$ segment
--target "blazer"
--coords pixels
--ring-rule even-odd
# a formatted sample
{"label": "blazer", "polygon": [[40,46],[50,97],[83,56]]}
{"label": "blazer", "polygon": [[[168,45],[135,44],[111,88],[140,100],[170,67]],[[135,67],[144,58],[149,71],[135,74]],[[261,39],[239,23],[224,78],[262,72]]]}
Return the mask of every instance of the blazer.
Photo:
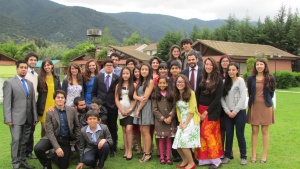
{"label": "blazer", "polygon": [[[209,99],[210,105],[209,103],[208,107],[206,111],[208,112],[208,120],[211,121],[216,121],[220,118],[221,110],[221,99],[223,92],[223,81],[221,77],[220,76],[219,81],[217,87],[214,92],[209,95]],[[197,94],[199,99],[197,100],[198,104],[201,104],[201,95],[202,91],[200,90],[199,89]]]}
{"label": "blazer", "polygon": [[[59,136],[60,128],[60,122],[57,110],[55,108],[54,111],[48,111],[46,115],[46,128],[45,126],[46,135],[42,138],[45,139],[49,139],[51,143],[55,150],[58,148],[60,148],[60,146],[57,141],[56,137]],[[67,113],[68,125],[70,133],[70,141],[74,141],[78,138],[80,130],[80,128],[76,110],[73,107],[65,106],[66,112]]]}
{"label": "blazer", "polygon": [[[38,93],[37,106],[37,111],[39,116],[42,116],[44,112],[45,106],[47,95],[47,91],[45,92],[41,91],[39,87],[39,85],[38,83],[37,89]],[[54,77],[54,88],[55,92],[56,90],[60,90],[61,88],[60,80],[58,76],[54,76],[53,79]]]}
{"label": "blazer", "polygon": [[119,76],[115,74],[112,75],[112,79],[110,87],[108,91],[106,91],[106,85],[104,80],[105,76],[105,74],[101,73],[100,75],[96,76],[95,75],[94,83],[92,91],[92,98],[95,97],[100,98],[103,102],[103,106],[107,106],[110,108],[115,109],[117,108],[115,104],[115,88],[119,81]]}
{"label": "blazer", "polygon": [[[62,83],[62,90],[65,91],[66,95],[68,93],[68,89],[67,91],[68,88],[68,85],[69,83],[67,78],[65,78]],[[81,84],[79,84],[82,88],[82,90],[80,95],[83,99],[84,98],[85,90],[84,92],[85,89],[84,80],[83,78]]]}
{"label": "blazer", "polygon": [[[197,56],[198,60],[198,66],[201,71],[203,68],[203,60],[200,52],[192,49],[191,50],[190,52],[195,52]],[[184,51],[181,55],[182,60],[182,64],[184,64],[184,60],[186,59],[185,53]],[[186,68],[190,67],[189,66],[186,62]],[[182,65],[182,70],[184,67],[184,65]]]}
{"label": "blazer", "polygon": [[[198,65],[198,68],[196,80],[196,90],[193,92],[198,93],[199,87],[200,81],[201,83],[202,75],[202,67],[201,69]],[[180,75],[181,74],[185,75],[190,81],[189,76],[189,71],[190,67],[188,66],[185,70],[181,71]],[[196,100],[200,99],[199,98],[198,95],[196,95]]]}
{"label": "blazer", "polygon": [[28,88],[28,96],[26,96],[26,94],[23,88],[21,80],[16,76],[5,81],[3,87],[3,99],[4,97],[3,103],[4,123],[12,122],[15,125],[21,125],[25,124],[26,121],[30,124],[38,121],[37,116],[36,106],[35,95],[35,91],[33,85],[33,83],[28,80],[26,80]]}
{"label": "blazer", "polygon": [[97,144],[96,146],[92,141],[91,135],[88,135],[86,132],[86,130],[88,126],[86,126],[82,128],[81,129],[79,137],[79,146],[78,144],[79,152],[79,158],[81,163],[84,153],[85,153],[93,149],[98,149],[98,144],[102,139],[106,139],[106,140],[111,147],[113,145],[113,141],[110,133],[108,127],[104,124],[99,124],[101,128],[101,130],[96,132]]}
{"label": "blazer", "polygon": [[[256,76],[249,76],[247,82],[248,92],[249,98],[248,103],[248,107],[251,107],[253,103],[255,98],[256,88]],[[273,91],[268,90],[265,84],[263,88],[263,93],[265,101],[266,106],[269,107],[273,106],[272,98],[273,98],[275,90]],[[275,79],[272,75],[270,79],[275,81]]]}

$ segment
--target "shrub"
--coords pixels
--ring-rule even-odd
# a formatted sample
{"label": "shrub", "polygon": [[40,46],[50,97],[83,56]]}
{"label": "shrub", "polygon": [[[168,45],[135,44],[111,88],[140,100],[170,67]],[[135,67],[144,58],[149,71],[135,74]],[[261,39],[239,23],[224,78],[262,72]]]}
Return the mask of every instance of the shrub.
{"label": "shrub", "polygon": [[246,83],[248,78],[251,74],[250,72],[245,72],[244,74],[243,72],[243,77],[245,81]]}
{"label": "shrub", "polygon": [[299,87],[300,85],[300,72],[292,72],[293,76],[294,76],[294,80],[292,82],[292,87]]}
{"label": "shrub", "polygon": [[292,87],[293,82],[295,78],[294,74],[292,72],[286,71],[278,71],[277,73],[276,71],[276,76],[277,88],[282,89],[286,89],[290,87]]}

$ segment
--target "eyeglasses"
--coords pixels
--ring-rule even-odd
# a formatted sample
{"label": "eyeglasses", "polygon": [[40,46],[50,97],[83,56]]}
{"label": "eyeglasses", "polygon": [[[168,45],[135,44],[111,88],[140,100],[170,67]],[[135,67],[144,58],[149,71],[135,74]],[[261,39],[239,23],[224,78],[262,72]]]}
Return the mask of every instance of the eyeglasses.
{"label": "eyeglasses", "polygon": [[111,64],[107,64],[104,66],[110,67],[114,65]]}
{"label": "eyeglasses", "polygon": [[228,63],[230,61],[228,60],[222,60],[222,63]]}

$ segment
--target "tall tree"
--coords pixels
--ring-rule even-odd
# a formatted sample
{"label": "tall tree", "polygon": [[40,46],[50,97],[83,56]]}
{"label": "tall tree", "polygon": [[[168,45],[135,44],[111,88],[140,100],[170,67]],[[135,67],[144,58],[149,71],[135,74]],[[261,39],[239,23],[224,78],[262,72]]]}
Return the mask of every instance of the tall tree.
{"label": "tall tree", "polygon": [[95,44],[100,44],[100,46],[107,47],[110,45],[117,45],[119,42],[112,36],[109,28],[107,27],[105,28],[104,29],[102,33],[102,36],[99,38],[95,40]]}
{"label": "tall tree", "polygon": [[180,43],[182,39],[182,34],[179,30],[178,32],[172,31],[167,31],[164,37],[160,40],[159,41],[157,45],[157,53],[155,55],[161,58],[162,60],[167,61],[169,59],[170,51],[170,47],[175,44],[180,46]]}
{"label": "tall tree", "polygon": [[149,44],[152,42],[149,39],[145,38],[141,38],[139,34],[136,32],[134,32],[134,34],[133,32],[129,38],[123,38],[123,41],[122,46],[129,46],[142,43],[145,44]]}
{"label": "tall tree", "polygon": [[201,35],[201,29],[195,24],[193,27],[192,32],[191,32],[189,37],[194,41],[198,40],[196,39],[201,39],[202,38]]}

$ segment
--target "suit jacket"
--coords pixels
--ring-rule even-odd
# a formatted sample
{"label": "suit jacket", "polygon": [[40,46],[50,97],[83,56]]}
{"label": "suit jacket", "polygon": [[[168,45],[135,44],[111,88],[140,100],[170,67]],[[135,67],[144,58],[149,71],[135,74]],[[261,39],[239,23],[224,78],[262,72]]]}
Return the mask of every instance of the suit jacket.
{"label": "suit jacket", "polygon": [[12,78],[11,78],[4,82],[3,91],[3,96],[4,100],[3,104],[4,122],[5,123],[11,122],[16,125],[21,125],[25,124],[26,121],[30,124],[38,121],[37,117],[36,104],[35,97],[35,93],[33,85],[29,80],[26,80],[28,88],[28,96],[26,96],[26,94],[23,88],[21,80],[16,76]]}
{"label": "suit jacket", "polygon": [[[200,92],[198,92],[200,83],[202,78],[202,68],[201,70],[199,66],[198,65],[198,70],[196,80],[196,90],[193,92],[198,93]],[[181,74],[185,75],[190,81],[189,76],[189,71],[190,67],[188,67],[179,74]],[[199,98],[199,97],[200,96],[196,95],[196,100],[200,99]]]}
{"label": "suit jacket", "polygon": [[92,98],[95,97],[100,98],[103,102],[103,106],[107,106],[110,108],[115,109],[117,108],[115,104],[115,88],[119,81],[119,76],[115,74],[112,75],[112,79],[110,87],[108,91],[106,91],[106,85],[104,80],[105,76],[105,74],[101,73],[101,74],[95,77],[94,83],[92,91]]}
{"label": "suit jacket", "polygon": [[[49,139],[52,145],[55,149],[60,148],[60,146],[57,141],[56,137],[59,136],[60,128],[60,122],[57,110],[55,108],[54,111],[48,111],[46,115],[46,125],[45,129],[46,131],[46,135],[42,138],[45,139]],[[76,110],[72,107],[66,106],[66,110],[68,122],[68,125],[70,133],[70,140],[73,141],[77,139],[79,135],[80,129],[79,123]]]}
{"label": "suit jacket", "polygon": [[80,162],[82,162],[82,160],[83,154],[93,149],[98,149],[98,144],[102,139],[106,139],[106,140],[110,146],[113,146],[113,141],[110,133],[108,127],[104,124],[99,124],[101,128],[101,130],[96,132],[97,144],[96,146],[92,141],[91,135],[88,135],[86,132],[86,130],[88,126],[83,127],[80,132],[79,139],[79,146],[80,158]]}
{"label": "suit jacket", "polygon": [[[39,89],[39,83],[37,87],[38,94],[37,105],[37,109],[38,115],[42,116],[44,112],[46,100],[47,98],[47,92],[48,91],[44,92]],[[54,77],[54,89],[55,91],[61,89],[61,87],[60,80],[58,76],[54,76],[53,79]]]}
{"label": "suit jacket", "polygon": [[[196,53],[198,60],[198,66],[201,71],[203,68],[203,60],[200,52],[192,49],[191,50],[189,53],[193,51]],[[186,58],[185,53],[184,51],[181,55],[182,61],[182,68],[183,70],[184,66],[183,63],[184,65],[184,61]],[[189,66],[186,61],[186,68],[190,67]]]}

